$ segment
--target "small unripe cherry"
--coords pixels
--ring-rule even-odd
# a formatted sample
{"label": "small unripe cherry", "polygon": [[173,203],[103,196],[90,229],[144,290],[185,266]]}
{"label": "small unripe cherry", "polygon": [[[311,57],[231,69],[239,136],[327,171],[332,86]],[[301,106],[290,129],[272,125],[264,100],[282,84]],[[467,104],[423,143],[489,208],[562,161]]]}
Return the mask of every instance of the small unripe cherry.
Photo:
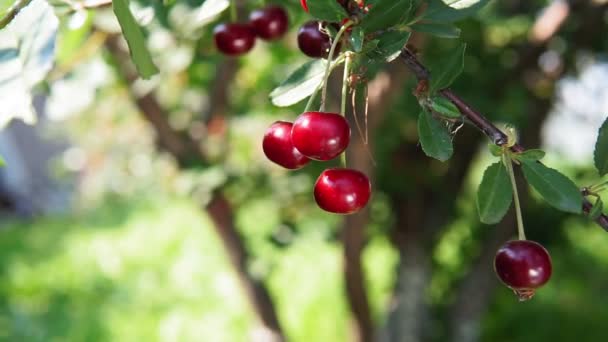
{"label": "small unripe cherry", "polygon": [[283,121],[277,121],[268,128],[264,136],[263,143],[263,150],[267,158],[273,162],[285,168],[294,170],[301,168],[310,162],[310,159],[300,153],[293,145],[291,137],[292,123]]}
{"label": "small unripe cherry", "polygon": [[322,161],[331,160],[343,152],[349,146],[351,130],[348,123],[342,115],[334,113],[318,112],[305,112],[299,116],[295,121],[291,133],[291,139],[296,149],[309,158]]}
{"label": "small unripe cherry", "polygon": [[316,181],[314,188],[314,197],[316,202],[320,208],[326,211],[339,214],[352,214],[362,209],[368,202],[371,195],[371,184],[367,176],[363,173],[357,170],[342,168],[334,168],[323,171]]}
{"label": "small unripe cherry", "polygon": [[227,55],[234,56],[238,56],[250,51],[253,47],[255,43],[255,33],[250,25],[238,23],[222,23],[214,28],[214,38],[217,49]]}
{"label": "small unripe cherry", "polygon": [[505,243],[497,252],[494,262],[495,271],[501,281],[515,292],[521,301],[530,299],[534,294],[536,289],[547,283],[551,276],[552,272],[552,267],[550,255],[543,246],[533,241],[525,240],[513,240]]}

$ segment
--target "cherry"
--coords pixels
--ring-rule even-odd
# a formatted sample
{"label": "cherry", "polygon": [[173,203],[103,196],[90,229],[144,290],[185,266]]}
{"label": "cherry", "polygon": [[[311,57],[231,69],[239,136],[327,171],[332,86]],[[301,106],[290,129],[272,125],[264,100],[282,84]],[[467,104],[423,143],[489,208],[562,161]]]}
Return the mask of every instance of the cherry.
{"label": "cherry", "polygon": [[349,214],[357,212],[365,206],[369,200],[371,193],[371,185],[367,176],[363,173],[357,170],[341,168],[334,168],[323,171],[316,181],[314,188],[314,194],[315,200],[320,208],[329,212],[341,214]]}
{"label": "cherry", "polygon": [[268,128],[264,136],[263,143],[263,150],[267,158],[275,163],[288,169],[297,169],[301,168],[311,161],[310,159],[301,154],[292,144],[291,132],[293,124],[289,122],[281,121],[277,121]]}
{"label": "cherry", "polygon": [[214,39],[218,50],[227,55],[236,56],[241,55],[251,50],[255,43],[255,33],[253,29],[250,25],[238,23],[222,23],[214,28]]}
{"label": "cherry", "polygon": [[348,123],[344,117],[335,113],[313,112],[305,112],[298,117],[294,123],[291,133],[291,138],[296,149],[309,158],[324,161],[333,159],[345,150],[349,144],[351,131]]}
{"label": "cherry", "polygon": [[310,21],[306,23],[299,29],[297,38],[299,47],[302,52],[308,56],[314,58],[327,58],[331,45],[330,37],[325,33],[320,30],[321,23],[317,21]]}
{"label": "cherry", "polygon": [[502,282],[513,290],[518,296],[521,301],[528,300],[534,295],[535,289],[544,285],[550,279],[552,272],[552,266],[550,256],[545,248],[541,245],[535,242],[527,240],[513,240],[505,243],[498,251],[495,257],[494,264],[495,271]]}
{"label": "cherry", "polygon": [[257,36],[265,40],[274,40],[284,35],[288,28],[288,17],[286,12],[281,6],[269,6],[263,9],[254,11],[250,14],[250,22]]}

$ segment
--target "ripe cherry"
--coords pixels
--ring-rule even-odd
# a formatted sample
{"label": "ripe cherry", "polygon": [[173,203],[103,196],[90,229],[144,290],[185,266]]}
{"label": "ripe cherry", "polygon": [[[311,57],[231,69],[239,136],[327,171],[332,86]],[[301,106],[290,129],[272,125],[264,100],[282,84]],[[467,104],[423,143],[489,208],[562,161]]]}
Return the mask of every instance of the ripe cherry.
{"label": "ripe cherry", "polygon": [[315,200],[320,208],[329,212],[341,214],[349,214],[357,212],[365,206],[369,200],[371,193],[371,185],[367,176],[361,172],[354,169],[336,168],[324,170],[316,181],[314,188],[314,194]]}
{"label": "ripe cherry", "polygon": [[327,58],[331,45],[330,37],[326,33],[321,31],[321,23],[317,21],[310,21],[306,23],[299,29],[297,38],[299,47],[302,52],[308,56],[314,58]]}
{"label": "ripe cherry", "polygon": [[291,137],[292,123],[283,121],[277,121],[268,128],[264,136],[263,143],[263,150],[267,158],[275,163],[288,169],[297,169],[301,168],[310,162],[310,159],[301,154],[293,145]]}
{"label": "ripe cherry", "polygon": [[214,28],[214,39],[218,50],[227,55],[236,56],[241,55],[251,50],[255,43],[255,33],[250,25],[238,23],[222,23]]}
{"label": "ripe cherry", "polygon": [[344,117],[335,113],[313,112],[305,112],[298,117],[294,123],[291,133],[291,138],[296,149],[309,158],[324,161],[333,159],[345,150],[349,144],[351,131],[348,123]]}
{"label": "ripe cherry", "polygon": [[545,248],[541,245],[535,242],[527,240],[513,240],[505,243],[498,251],[495,257],[494,264],[495,271],[502,282],[513,290],[518,296],[521,301],[531,299],[535,292],[535,289],[544,285],[550,279],[552,272],[552,266],[550,256]]}
{"label": "ripe cherry", "polygon": [[250,23],[258,37],[265,40],[274,40],[284,35],[288,28],[288,17],[286,12],[281,6],[269,6],[263,9],[253,11],[250,15]]}

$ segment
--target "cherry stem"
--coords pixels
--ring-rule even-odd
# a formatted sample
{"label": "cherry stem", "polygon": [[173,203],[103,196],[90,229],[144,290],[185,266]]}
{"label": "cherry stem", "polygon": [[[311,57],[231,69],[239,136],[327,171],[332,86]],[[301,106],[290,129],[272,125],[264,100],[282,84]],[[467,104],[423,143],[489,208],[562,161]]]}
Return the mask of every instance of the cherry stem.
{"label": "cherry stem", "polygon": [[232,0],[230,4],[230,11],[231,21],[233,22],[237,22],[238,20],[237,4],[237,0]]}
{"label": "cherry stem", "polygon": [[605,190],[608,185],[608,181],[602,183],[592,186],[589,190],[592,192],[601,192]]}
{"label": "cherry stem", "polygon": [[[307,112],[311,109],[315,99],[318,94],[318,92],[322,89],[323,83],[320,83],[310,96],[306,106],[303,112]],[[344,54],[343,54],[338,57],[334,63],[332,63],[328,61],[327,62],[331,69],[330,72],[336,67],[341,64],[344,59]]]}
{"label": "cherry stem", "polygon": [[340,39],[343,34],[349,27],[353,25],[353,22],[349,20],[342,26],[336,35],[330,49],[327,60],[328,62],[326,69],[324,78],[322,95],[321,102],[320,111],[323,112],[325,111],[326,100],[328,83],[329,76],[331,72],[331,67],[334,54],[336,48],[339,43]]}
{"label": "cherry stem", "polygon": [[[350,71],[350,62],[351,60],[350,55],[346,55],[345,60],[344,67],[342,84],[341,101],[340,114],[345,117],[346,111],[346,105],[348,89],[348,79]],[[347,166],[346,153],[347,152],[343,152],[341,158],[342,166],[345,167]]]}
{"label": "cherry stem", "polygon": [[523,220],[519,198],[517,186],[513,167],[513,163],[510,155],[510,151],[506,148],[505,148],[502,155],[503,163],[507,169],[512,187],[516,214],[518,230],[518,236],[519,240],[526,240],[524,229],[524,225]]}

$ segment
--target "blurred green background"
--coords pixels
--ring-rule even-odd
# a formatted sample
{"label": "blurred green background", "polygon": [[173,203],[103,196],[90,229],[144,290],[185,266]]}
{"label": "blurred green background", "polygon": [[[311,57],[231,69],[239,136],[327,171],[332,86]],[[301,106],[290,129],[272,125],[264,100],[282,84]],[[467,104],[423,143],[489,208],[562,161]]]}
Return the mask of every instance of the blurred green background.
{"label": "blurred green background", "polygon": [[[212,43],[213,24],[228,20],[228,12],[207,21],[200,10],[204,0],[133,1],[132,6],[146,28],[149,46],[162,74],[148,81],[130,79],[128,61],[112,43],[118,28],[108,7],[74,11],[71,2],[52,2],[61,20],[53,70],[37,91],[43,102],[36,106],[40,119],[34,129],[40,142],[21,142],[21,148],[6,155],[5,175],[18,174],[22,156],[42,145],[61,142],[43,166],[50,192],[68,189],[64,205],[52,206],[53,198],[36,205],[37,190],[15,201],[30,205],[26,215],[17,215],[14,202],[0,216],[0,341],[272,341],[249,302],[215,222],[204,208],[221,192],[234,208],[230,214],[246,251],[244,272],[267,288],[283,332],[289,341],[363,341],[360,317],[370,316],[372,338],[381,341],[607,341],[605,322],[608,318],[608,235],[592,222],[551,209],[533,192],[523,200],[528,238],[544,243],[553,258],[554,275],[530,302],[520,303],[493,275],[492,257],[497,246],[516,234],[513,213],[496,227],[479,224],[474,194],[484,169],[491,161],[484,137],[466,125],[455,137],[455,159],[445,164],[427,159],[417,144],[416,120],[419,109],[412,93],[415,83],[398,61],[374,71],[370,86],[370,148],[375,165],[365,149],[352,147],[348,161],[373,174],[374,195],[367,211],[349,220],[320,211],[312,198],[312,186],[320,171],[339,162],[313,163],[301,171],[287,172],[267,161],[260,147],[265,128],[275,120],[292,120],[303,110],[303,103],[286,108],[273,107],[267,96],[294,68],[309,60],[297,50],[296,29],[309,18],[297,1],[275,1],[288,9],[292,27],[284,39],[271,43],[258,41],[252,53],[237,59],[222,57]],[[547,164],[562,171],[582,186],[600,181],[592,166],[592,146],[598,128],[608,112],[607,1],[507,1],[493,1],[477,15],[457,24],[467,48],[464,71],[451,88],[496,122],[516,124],[524,145],[548,150]],[[206,160],[195,153],[182,160],[167,151],[145,114],[140,99],[152,97],[172,129],[199,142]],[[353,315],[344,264],[353,260],[343,251],[349,236],[362,237],[360,248],[365,290],[370,309],[361,316]],[[459,41],[415,34],[410,42],[418,46],[422,60],[435,65]],[[556,28],[545,40],[533,32],[542,17]],[[274,1],[243,1],[240,15]],[[330,91],[330,109],[339,106],[339,82]],[[14,123],[5,129],[18,135],[21,123]],[[353,129],[353,140],[362,140]]]}

